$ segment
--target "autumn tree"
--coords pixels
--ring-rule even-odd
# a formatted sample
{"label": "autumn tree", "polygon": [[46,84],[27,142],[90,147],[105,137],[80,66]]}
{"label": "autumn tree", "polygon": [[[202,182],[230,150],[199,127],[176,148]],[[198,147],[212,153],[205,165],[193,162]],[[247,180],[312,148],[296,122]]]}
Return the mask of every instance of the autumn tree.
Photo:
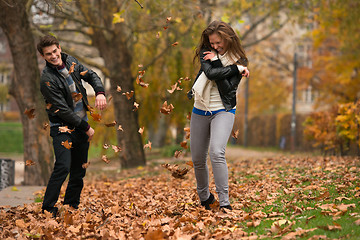
{"label": "autumn tree", "polygon": [[[29,8],[31,1],[24,0],[14,1],[10,1],[0,0],[0,25],[6,36],[10,47],[14,66],[14,77],[9,87],[9,92],[15,99],[19,107],[23,127],[24,143],[24,162],[36,164],[33,166],[25,166],[24,184],[29,185],[43,185],[47,183],[53,163],[53,156],[50,145],[49,135],[42,125],[47,121],[44,102],[40,94],[39,85],[40,75],[38,66],[34,40],[29,22]],[[32,112],[31,109],[35,109],[33,116]],[[27,116],[24,112],[30,113]]]}

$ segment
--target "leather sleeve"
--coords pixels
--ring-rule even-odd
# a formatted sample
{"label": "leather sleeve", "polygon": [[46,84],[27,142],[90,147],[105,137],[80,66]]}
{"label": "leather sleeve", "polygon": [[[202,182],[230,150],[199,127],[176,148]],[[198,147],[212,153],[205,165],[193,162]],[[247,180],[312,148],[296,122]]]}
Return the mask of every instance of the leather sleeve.
{"label": "leather sleeve", "polygon": [[212,80],[219,81],[229,78],[239,73],[239,71],[236,65],[232,65],[224,67],[222,65],[220,60],[217,60],[212,62],[209,60],[205,60],[203,59],[204,55],[204,51],[208,51],[206,50],[202,50],[200,54],[201,71],[205,71],[204,72],[208,79]]}

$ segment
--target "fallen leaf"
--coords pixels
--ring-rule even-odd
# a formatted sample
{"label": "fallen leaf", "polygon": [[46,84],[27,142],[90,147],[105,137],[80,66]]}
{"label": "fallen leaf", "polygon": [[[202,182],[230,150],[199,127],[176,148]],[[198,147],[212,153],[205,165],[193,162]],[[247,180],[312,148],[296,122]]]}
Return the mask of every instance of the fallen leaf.
{"label": "fallen leaf", "polygon": [[180,168],[177,164],[173,165],[167,164],[161,164],[161,166],[165,168],[171,172],[173,177],[177,178],[184,179],[186,174],[188,173],[189,169],[185,168]]}
{"label": "fallen leaf", "polygon": [[179,151],[175,151],[174,153],[174,157],[177,158],[181,157],[182,151],[181,150]]}
{"label": "fallen leaf", "polygon": [[192,167],[193,167],[193,162],[191,161],[187,161],[186,164]]}

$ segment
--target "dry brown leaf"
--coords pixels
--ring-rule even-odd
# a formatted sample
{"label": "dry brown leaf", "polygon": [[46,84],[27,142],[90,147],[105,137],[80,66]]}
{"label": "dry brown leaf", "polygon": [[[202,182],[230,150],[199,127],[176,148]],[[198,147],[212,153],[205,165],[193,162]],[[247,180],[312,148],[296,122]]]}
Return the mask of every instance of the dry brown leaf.
{"label": "dry brown leaf", "polygon": [[49,123],[45,122],[44,124],[43,122],[43,129],[46,130],[47,130],[48,126],[49,128]]}
{"label": "dry brown leaf", "polygon": [[66,142],[62,141],[61,146],[62,144],[65,148],[70,149],[72,148],[72,142],[69,142],[68,140],[64,141]]}
{"label": "dry brown leaf", "polygon": [[186,118],[189,120],[191,120],[191,113],[190,112],[188,113]]}
{"label": "dry brown leaf", "polygon": [[72,62],[72,66],[71,64],[69,71],[67,72],[70,74],[74,72],[74,68],[76,64],[75,62]]}
{"label": "dry brown leaf", "polygon": [[124,131],[122,127],[122,125],[119,125],[117,129],[119,131]]}
{"label": "dry brown leaf", "polygon": [[110,146],[109,145],[105,143],[104,145],[103,143],[103,147],[104,149],[108,149]]}
{"label": "dry brown leaf", "polygon": [[109,123],[105,123],[105,126],[108,127],[113,127],[118,123],[114,120],[113,122]]}
{"label": "dry brown leaf", "polygon": [[182,154],[182,153],[181,149],[180,151],[175,151],[174,154],[175,159],[176,158],[180,158]]}
{"label": "dry brown leaf", "polygon": [[143,148],[146,149],[144,148],[149,148],[151,151],[152,146],[150,145],[152,145],[151,141],[148,141],[147,145],[146,143]]}
{"label": "dry brown leaf", "polygon": [[35,116],[35,112],[34,114],[35,110],[34,108],[28,109],[27,107],[24,112],[24,113],[29,119],[33,119]]}
{"label": "dry brown leaf", "polygon": [[119,86],[118,85],[116,91],[120,93],[122,90],[123,89]]}
{"label": "dry brown leaf", "polygon": [[187,143],[187,141],[182,141],[180,144],[182,148],[187,149],[188,148]]}
{"label": "dry brown leaf", "polygon": [[100,114],[94,112],[90,112],[90,114],[94,121],[99,122],[101,121],[101,117],[102,118]]}
{"label": "dry brown leaf", "polygon": [[139,107],[139,104],[136,102],[134,102],[134,107],[133,111],[137,111]]}
{"label": "dry brown leaf", "polygon": [[191,161],[187,161],[186,164],[192,167],[193,167],[193,162]]}
{"label": "dry brown leaf", "polygon": [[74,129],[70,129],[66,126],[61,126],[57,129],[59,129],[59,132],[63,133],[67,133],[65,132],[70,133],[74,131]]}
{"label": "dry brown leaf", "polygon": [[81,76],[85,76],[88,71],[89,70],[84,70],[86,71],[80,72],[80,74]]}
{"label": "dry brown leaf", "polygon": [[171,45],[174,46],[176,46],[180,43],[176,42],[175,42]]}
{"label": "dry brown leaf", "polygon": [[31,166],[36,164],[34,161],[30,160],[26,160],[25,165],[27,166]]}
{"label": "dry brown leaf", "polygon": [[239,129],[235,130],[237,131],[232,130],[232,134],[231,134],[234,139],[238,139]]}
{"label": "dry brown leaf", "polygon": [[47,81],[45,82],[48,87],[50,87],[51,86],[49,81]]}
{"label": "dry brown leaf", "polygon": [[102,162],[103,160],[106,164],[110,163],[110,161],[107,157],[106,155],[103,155],[101,159],[102,159]]}
{"label": "dry brown leaf", "polygon": [[160,110],[161,113],[166,114],[170,114],[171,112],[174,108],[174,106],[172,104],[168,105],[167,101],[165,101],[162,106]]}
{"label": "dry brown leaf", "polygon": [[81,97],[83,97],[81,93],[72,92],[74,93],[71,94],[74,101],[77,102],[83,98]]}
{"label": "dry brown leaf", "polygon": [[173,177],[177,178],[184,179],[186,174],[188,173],[189,169],[185,168],[180,168],[177,164],[173,165],[167,164],[162,164],[161,166],[165,168],[171,172]]}
{"label": "dry brown leaf", "polygon": [[128,92],[123,93],[123,95],[125,95],[126,96],[128,100],[130,100],[134,94],[134,93],[133,89],[130,93]]}
{"label": "dry brown leaf", "polygon": [[144,127],[140,127],[138,131],[141,135],[142,135],[144,131]]}
{"label": "dry brown leaf", "polygon": [[88,163],[83,163],[82,166],[82,168],[87,169],[89,167],[90,163],[91,162],[86,162]]}
{"label": "dry brown leaf", "polygon": [[115,153],[122,151],[121,147],[114,145],[112,145],[112,149],[113,149]]}

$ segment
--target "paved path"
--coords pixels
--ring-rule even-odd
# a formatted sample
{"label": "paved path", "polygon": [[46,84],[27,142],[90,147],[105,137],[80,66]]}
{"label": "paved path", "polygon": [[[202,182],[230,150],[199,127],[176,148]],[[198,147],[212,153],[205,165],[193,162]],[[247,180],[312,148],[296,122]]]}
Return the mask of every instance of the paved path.
{"label": "paved path", "polygon": [[8,206],[13,207],[25,204],[34,203],[35,201],[36,196],[36,192],[42,191],[41,190],[45,187],[43,186],[10,186],[0,191],[0,206]]}

